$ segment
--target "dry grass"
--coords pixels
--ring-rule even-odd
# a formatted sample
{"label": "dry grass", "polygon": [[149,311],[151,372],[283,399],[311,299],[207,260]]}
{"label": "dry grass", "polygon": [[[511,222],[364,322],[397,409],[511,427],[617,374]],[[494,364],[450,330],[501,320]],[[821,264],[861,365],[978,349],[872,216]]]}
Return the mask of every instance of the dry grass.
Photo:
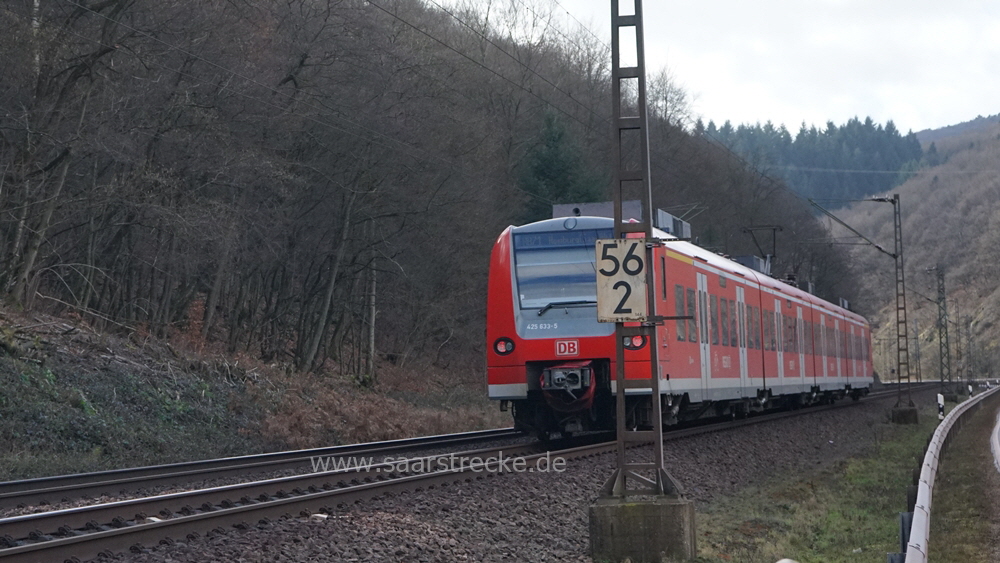
{"label": "dry grass", "polygon": [[941,460],[932,499],[931,533],[929,540],[929,560],[944,563],[968,563],[996,561],[1000,548],[996,542],[996,533],[1000,526],[1000,513],[996,510],[1000,503],[1000,476],[994,466],[989,444],[989,437],[995,423],[997,414],[997,400],[991,400],[990,404],[969,415],[967,421],[952,439]]}
{"label": "dry grass", "polygon": [[701,562],[771,563],[786,557],[801,562],[839,562],[884,561],[886,553],[898,550],[898,513],[905,509],[906,489],[910,482],[911,472],[937,422],[933,408],[921,409],[919,426],[902,426],[885,423],[878,431],[881,438],[879,446],[869,456],[848,460],[822,472],[782,478],[712,504],[698,515],[699,553]]}
{"label": "dry grass", "polygon": [[509,426],[510,420],[485,398],[485,393],[460,382],[448,385],[446,375],[407,371],[386,366],[373,389],[359,388],[350,377],[339,375],[296,374],[276,374],[268,376],[268,385],[256,385],[256,392],[277,403],[261,424],[261,431],[268,441],[298,448],[315,447],[332,444],[374,441]]}

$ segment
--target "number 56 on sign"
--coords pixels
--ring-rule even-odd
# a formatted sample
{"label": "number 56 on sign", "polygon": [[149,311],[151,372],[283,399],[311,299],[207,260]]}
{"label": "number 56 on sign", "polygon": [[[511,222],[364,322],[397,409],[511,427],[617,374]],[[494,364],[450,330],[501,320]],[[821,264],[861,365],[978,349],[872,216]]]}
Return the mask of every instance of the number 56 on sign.
{"label": "number 56 on sign", "polygon": [[644,321],[648,318],[646,272],[646,248],[645,239],[602,239],[596,241],[597,271],[597,305],[599,322],[619,322]]}

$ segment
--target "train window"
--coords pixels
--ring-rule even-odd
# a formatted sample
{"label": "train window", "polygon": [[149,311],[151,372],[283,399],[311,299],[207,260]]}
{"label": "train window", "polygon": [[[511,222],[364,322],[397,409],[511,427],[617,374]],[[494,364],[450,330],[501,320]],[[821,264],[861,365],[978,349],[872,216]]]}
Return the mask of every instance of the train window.
{"label": "train window", "polygon": [[804,330],[803,330],[805,341],[805,354],[809,355],[813,355],[813,332],[812,323],[808,321],[804,321]]}
{"label": "train window", "polygon": [[[774,334],[772,340],[772,346],[775,351],[783,351],[784,346],[782,338],[783,337],[782,330],[783,327],[782,322],[782,317],[780,311],[781,310],[776,310],[773,315],[774,329]],[[780,309],[780,305],[776,304],[776,308]]]}
{"label": "train window", "polygon": [[771,330],[770,345],[770,349],[773,351],[779,351],[780,333],[781,326],[778,321],[780,317],[778,311],[769,312],[768,321]]}
{"label": "train window", "polygon": [[697,322],[694,317],[696,310],[696,303],[695,290],[691,288],[686,288],[687,294],[687,305],[688,313],[692,318],[688,320],[688,342],[698,342],[698,337],[697,330],[698,332]]}
{"label": "train window", "polygon": [[752,315],[753,320],[752,325],[753,325],[754,343],[754,349],[759,350],[761,349],[761,337],[760,314],[760,307],[753,307],[753,317]]}
{"label": "train window", "polygon": [[770,351],[773,349],[770,343],[773,330],[772,324],[768,320],[771,316],[771,311],[764,310],[762,315],[763,331],[763,346],[764,350]]}
{"label": "train window", "polygon": [[775,324],[775,315],[774,311],[768,311],[766,318],[767,326],[768,326],[769,338],[768,349],[771,351],[776,351],[777,347],[776,343],[777,339],[777,328]]}
{"label": "train window", "polygon": [[719,278],[719,286],[723,288],[725,288],[727,284],[727,280],[724,275],[720,275]]}
{"label": "train window", "polygon": [[705,291],[699,290],[699,320],[701,331],[701,342],[708,343],[709,339],[709,325],[706,318],[709,313],[707,303],[707,295]]}
{"label": "train window", "polygon": [[[675,313],[677,317],[681,317],[685,316],[684,299],[684,288],[680,285],[675,285]],[[677,336],[678,341],[686,341],[686,322],[682,319],[678,319],[676,322]]]}
{"label": "train window", "polygon": [[721,341],[722,345],[729,346],[729,315],[728,302],[725,298],[721,298],[721,316],[720,320],[721,324],[721,335],[722,339]]}
{"label": "train window", "polygon": [[597,288],[595,272],[595,240],[603,238],[612,238],[612,229],[593,229],[568,232],[523,233],[514,235],[514,259],[519,305],[522,309],[542,309],[552,302],[565,301],[596,303]]}
{"label": "train window", "polygon": [[665,263],[665,257],[661,257],[660,262],[661,276],[662,298],[663,302],[667,300],[667,281]]}
{"label": "train window", "polygon": [[739,344],[738,321],[738,315],[735,300],[729,300],[730,316],[730,345],[736,348]]}
{"label": "train window", "polygon": [[747,308],[746,304],[740,304],[739,309],[739,341],[740,347],[746,347],[747,345],[746,341],[747,329],[746,321],[747,316],[746,311]]}
{"label": "train window", "polygon": [[711,324],[711,342],[714,346],[719,344],[719,336],[718,315],[719,313],[718,296],[712,294],[710,308]]}

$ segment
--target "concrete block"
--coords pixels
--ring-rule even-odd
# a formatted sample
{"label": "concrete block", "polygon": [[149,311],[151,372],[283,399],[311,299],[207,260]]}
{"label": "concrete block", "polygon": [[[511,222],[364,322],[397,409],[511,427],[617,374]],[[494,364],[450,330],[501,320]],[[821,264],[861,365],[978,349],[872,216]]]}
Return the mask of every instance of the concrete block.
{"label": "concrete block", "polygon": [[918,424],[918,409],[915,407],[894,407],[892,410],[892,422],[898,424]]}
{"label": "concrete block", "polygon": [[694,502],[685,499],[658,497],[647,500],[634,500],[614,498],[600,499],[590,507],[590,531],[591,553],[595,563],[618,563],[628,558],[633,563],[662,563],[666,561],[685,561],[693,559],[696,555],[695,516]]}

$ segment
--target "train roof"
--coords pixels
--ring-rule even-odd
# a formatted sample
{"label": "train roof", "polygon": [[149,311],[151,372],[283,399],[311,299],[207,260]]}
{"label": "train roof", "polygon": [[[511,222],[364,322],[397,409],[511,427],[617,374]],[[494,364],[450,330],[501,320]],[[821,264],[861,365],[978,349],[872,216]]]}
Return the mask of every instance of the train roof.
{"label": "train roof", "polygon": [[[801,301],[812,303],[830,311],[852,319],[858,322],[865,322],[864,318],[858,314],[827,301],[787,283],[759,272],[718,254],[714,253],[687,241],[680,240],[676,237],[659,229],[653,228],[654,237],[667,242],[667,249],[690,259],[699,261],[713,269],[745,278],[760,286],[773,289]],[[599,229],[613,229],[615,220],[607,217],[585,216],[574,217],[562,217],[538,221],[521,226],[513,226],[509,228],[512,233],[549,232],[560,230]]]}

